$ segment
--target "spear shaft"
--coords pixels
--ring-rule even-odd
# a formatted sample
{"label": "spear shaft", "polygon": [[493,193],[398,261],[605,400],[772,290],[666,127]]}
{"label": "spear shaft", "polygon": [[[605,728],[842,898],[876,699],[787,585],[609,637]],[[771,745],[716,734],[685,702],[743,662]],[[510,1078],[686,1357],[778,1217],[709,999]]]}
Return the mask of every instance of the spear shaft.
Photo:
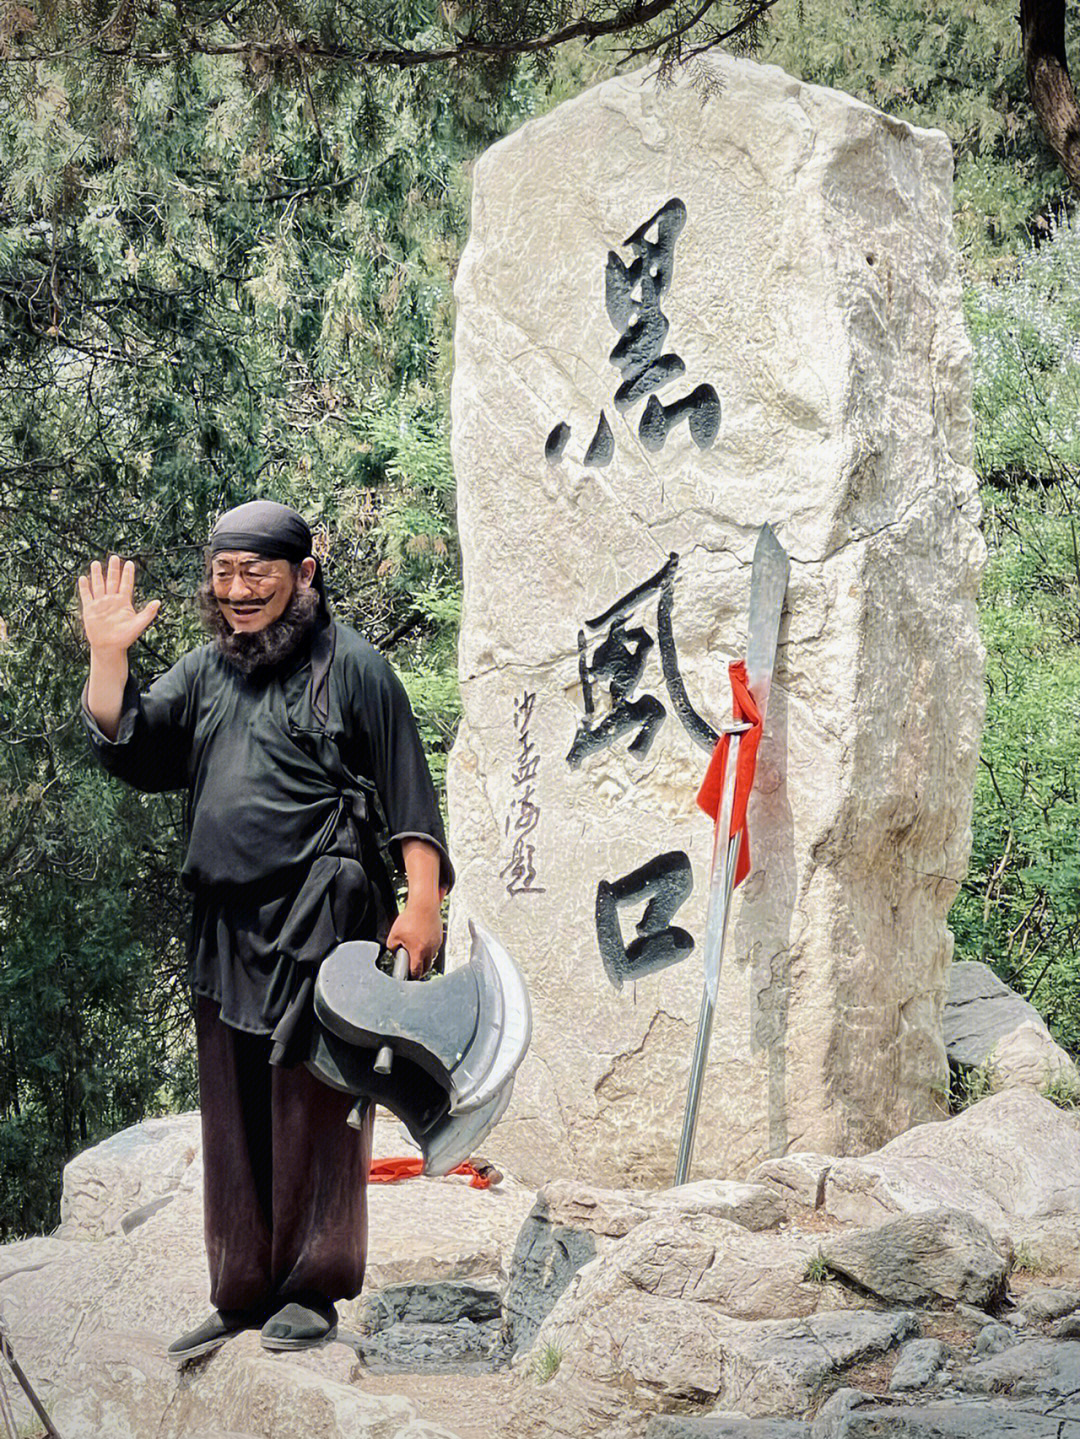
{"label": "spear shaft", "polygon": [[[728,921],[744,827],[731,834],[736,793],[739,750],[743,734],[755,726],[737,721],[724,729],[729,738],[722,793],[715,823],[704,946],[705,974],[697,1035],[688,1085],[688,1092],[674,1181],[677,1186],[687,1181],[691,1164],[704,1075],[710,1041]],[[763,725],[771,687],[780,621],[789,572],[789,559],[768,523],[760,531],[753,558],[747,644],[747,681]]]}

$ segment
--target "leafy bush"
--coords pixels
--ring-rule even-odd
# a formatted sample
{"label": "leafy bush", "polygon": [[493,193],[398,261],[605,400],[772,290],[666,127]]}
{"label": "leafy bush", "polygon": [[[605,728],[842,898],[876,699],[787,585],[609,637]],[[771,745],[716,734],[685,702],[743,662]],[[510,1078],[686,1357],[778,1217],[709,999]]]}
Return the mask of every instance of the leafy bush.
{"label": "leafy bush", "polygon": [[973,854],[968,877],[951,916],[960,957],[984,960],[1044,1013],[1060,1042],[1075,1051],[1080,1045],[1080,538],[1080,233],[1062,223],[1045,244],[1026,253],[1012,276],[984,283],[969,294],[969,320],[974,343],[977,462],[981,478],[989,556],[982,589],[981,624],[987,651],[987,717],[975,800]]}

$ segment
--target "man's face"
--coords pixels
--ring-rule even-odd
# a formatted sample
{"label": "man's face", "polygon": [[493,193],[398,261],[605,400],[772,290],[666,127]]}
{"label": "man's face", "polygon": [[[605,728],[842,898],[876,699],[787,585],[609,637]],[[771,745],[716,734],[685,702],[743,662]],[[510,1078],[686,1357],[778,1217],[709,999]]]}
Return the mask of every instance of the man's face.
{"label": "man's face", "polygon": [[234,632],[256,633],[269,627],[283,614],[297,587],[310,587],[315,568],[315,559],[308,558],[301,563],[299,577],[294,579],[293,568],[289,561],[282,559],[269,559],[252,552],[220,552],[211,558],[211,579],[214,595],[226,621]]}

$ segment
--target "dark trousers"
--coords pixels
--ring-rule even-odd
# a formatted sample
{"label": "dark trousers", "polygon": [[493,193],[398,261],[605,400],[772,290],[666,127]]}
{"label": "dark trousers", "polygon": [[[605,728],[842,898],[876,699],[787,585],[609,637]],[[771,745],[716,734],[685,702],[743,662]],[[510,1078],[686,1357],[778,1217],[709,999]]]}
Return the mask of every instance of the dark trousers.
{"label": "dark trousers", "polygon": [[242,1032],[220,1022],[216,1003],[199,996],[196,1020],[204,1158],[204,1215],[212,1303],[218,1309],[252,1309],[314,1292],[332,1300],[355,1297],[362,1289],[367,1240],[366,1184],[370,1167],[373,1106],[361,1131],[345,1124],[354,1099],[322,1085],[302,1064],[288,1069],[268,1064],[272,1039]]}

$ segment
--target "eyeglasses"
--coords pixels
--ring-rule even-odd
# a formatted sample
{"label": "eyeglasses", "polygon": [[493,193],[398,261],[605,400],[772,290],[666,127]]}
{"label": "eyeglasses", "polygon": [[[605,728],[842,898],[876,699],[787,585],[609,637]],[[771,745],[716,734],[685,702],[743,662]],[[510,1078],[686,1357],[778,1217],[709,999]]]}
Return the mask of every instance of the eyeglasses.
{"label": "eyeglasses", "polygon": [[274,568],[274,561],[242,561],[237,564],[224,563],[211,565],[211,582],[217,588],[229,587],[237,575],[250,587],[257,588],[282,578],[280,571]]}

